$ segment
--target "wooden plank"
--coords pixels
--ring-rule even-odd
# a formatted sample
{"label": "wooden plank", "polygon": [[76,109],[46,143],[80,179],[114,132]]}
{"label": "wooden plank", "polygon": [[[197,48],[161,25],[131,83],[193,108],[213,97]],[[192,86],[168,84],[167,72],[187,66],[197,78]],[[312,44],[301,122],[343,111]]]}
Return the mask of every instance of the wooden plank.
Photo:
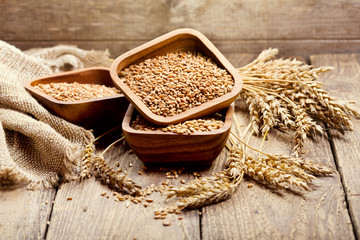
{"label": "wooden plank", "polygon": [[[340,172],[346,193],[349,207],[357,237],[358,239],[360,236],[360,192],[359,183],[360,169],[359,160],[360,152],[359,148],[360,144],[360,120],[353,120],[354,130],[355,131],[346,133],[344,136],[337,136],[335,132],[331,132],[331,139],[333,142],[335,154],[339,172]],[[360,111],[360,97],[359,93],[360,87],[360,54],[344,54],[334,55],[326,54],[324,55],[319,55],[311,56],[311,63],[316,66],[325,65],[335,66],[336,70],[326,75],[321,78],[325,83],[324,87],[329,91],[331,95],[336,97],[340,101],[346,103],[351,103],[348,105]]]}
{"label": "wooden plank", "polygon": [[0,33],[0,39],[8,41],[13,40],[57,40],[61,41],[70,40],[148,40],[174,29],[185,27],[193,28],[202,32],[212,40],[238,40],[243,39],[252,40],[261,39],[265,40],[276,39],[360,39],[360,8],[358,0],[336,0],[332,1],[322,0],[315,1],[311,0],[295,1],[290,0],[274,1],[261,0],[257,1],[244,0],[240,1],[213,0],[189,1],[152,1],[146,0],[134,1],[130,0],[110,1],[95,0],[86,2],[66,0],[30,0],[26,1],[16,0],[1,1],[0,20],[1,24]]}
{"label": "wooden plank", "polygon": [[0,210],[0,239],[43,239],[45,236],[47,228],[47,222],[50,217],[53,199],[54,200],[56,191],[55,189],[49,190],[26,190],[26,188],[18,188],[12,189],[9,187],[2,187],[0,193],[0,201],[1,205]]}
{"label": "wooden plank", "polygon": [[[313,183],[311,191],[298,193],[279,191],[272,191],[252,182],[248,179],[244,179],[237,190],[230,199],[221,203],[203,208],[202,219],[202,238],[207,239],[330,239],[354,239],[352,226],[345,202],[344,192],[337,172],[331,177],[316,179]],[[324,138],[317,138],[315,142],[309,141],[307,145],[308,152],[305,157],[335,168],[334,162],[329,142]],[[276,131],[272,131],[264,145],[263,150],[267,152],[289,154],[290,145],[289,140],[294,136]],[[235,66],[244,65],[252,60],[255,56],[248,55],[244,57],[242,55],[232,54],[227,57]],[[248,117],[247,110],[240,104],[236,104],[236,115],[240,118],[241,124],[248,124]],[[211,171],[217,171],[222,168],[227,154],[223,154],[213,166]],[[255,138],[249,143],[253,146],[259,147],[261,138]],[[253,188],[248,188],[249,183],[254,184]]]}
{"label": "wooden plank", "polygon": [[[223,40],[216,40],[211,42],[224,54],[235,53],[252,53],[258,54],[263,50],[271,47],[274,48],[279,48],[281,56],[302,56],[307,59],[311,54],[332,53],[345,53],[360,52],[360,40]],[[23,50],[38,47],[51,47],[60,44],[67,44],[76,45],[81,48],[86,49],[90,49],[103,50],[108,49],[112,57],[114,58],[146,42],[145,40],[130,40],[100,41],[86,40],[76,41],[62,40],[40,41],[15,41],[8,41],[15,46]]]}
{"label": "wooden plank", "polygon": [[[188,212],[183,215],[184,219],[180,221],[177,215],[172,215],[167,219],[171,222],[171,226],[164,227],[161,220],[154,220],[154,211],[164,207],[163,197],[158,193],[154,193],[149,197],[155,201],[146,208],[140,204],[132,204],[127,208],[125,202],[115,202],[111,191],[108,187],[103,185],[98,181],[92,179],[83,182],[80,184],[74,182],[61,185],[57,195],[47,236],[48,239],[145,239],[200,239],[199,215],[197,211]],[[164,172],[154,170],[144,171],[142,169],[143,164],[134,154],[130,154],[123,146],[116,145],[112,150],[107,153],[105,157],[114,165],[119,161],[121,168],[128,171],[131,177],[135,182],[144,187],[149,186],[153,183],[157,186],[161,184],[166,178]],[[182,173],[179,178],[171,180],[172,184],[179,185],[180,179],[188,179],[191,175]],[[105,191],[108,193],[109,197],[99,195]],[[138,175],[137,171],[142,171],[142,175]],[[66,200],[69,197],[73,197],[71,201]],[[130,162],[133,166],[129,167]]]}

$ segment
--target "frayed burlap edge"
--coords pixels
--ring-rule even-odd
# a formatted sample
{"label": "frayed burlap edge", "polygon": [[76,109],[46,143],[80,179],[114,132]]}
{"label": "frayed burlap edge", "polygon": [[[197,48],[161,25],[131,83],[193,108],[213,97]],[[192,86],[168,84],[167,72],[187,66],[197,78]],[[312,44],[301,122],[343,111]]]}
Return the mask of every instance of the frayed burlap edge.
{"label": "frayed burlap edge", "polygon": [[94,137],[91,130],[86,131],[85,139],[86,143],[82,146],[78,144],[74,144],[66,149],[66,156],[64,160],[64,167],[61,173],[55,174],[40,180],[32,180],[27,187],[30,190],[38,189],[42,187],[46,189],[50,189],[59,185],[59,184],[71,181],[76,181],[80,180],[80,176],[81,166],[82,165],[81,160],[85,154],[85,149],[87,145],[91,145],[91,146],[95,147],[94,142]]}
{"label": "frayed burlap edge", "polygon": [[17,167],[13,166],[4,167],[0,168],[0,186],[3,187],[16,185],[25,186],[29,190],[34,190],[43,188],[50,189],[59,186],[59,184],[71,181],[76,181],[80,179],[81,160],[85,154],[85,150],[86,146],[90,145],[95,149],[94,141],[94,137],[91,131],[87,131],[86,138],[87,145],[83,146],[78,144],[74,144],[66,149],[66,156],[64,160],[64,167],[61,173],[56,174],[52,174],[46,178],[36,177],[32,174],[26,173]]}
{"label": "frayed burlap edge", "polygon": [[[27,184],[31,190],[42,186],[46,188],[50,188],[56,186],[61,182],[64,182],[79,179],[79,175],[81,167],[81,160],[85,153],[85,149],[87,144],[93,145],[94,136],[91,131],[85,132],[86,144],[82,146],[74,143],[66,149],[66,155],[64,161],[63,160],[64,165],[63,169],[59,172],[46,177],[40,177],[24,171],[17,166],[1,166],[0,170],[0,185],[3,186],[18,184]],[[111,63],[108,50],[102,51],[90,50],[92,51],[87,51],[80,49],[75,46],[61,45],[49,48],[45,48],[31,49],[24,52],[29,56],[34,57],[45,65],[51,64],[51,61],[65,55],[70,55],[72,54],[81,61],[81,67],[104,66],[108,67]]]}

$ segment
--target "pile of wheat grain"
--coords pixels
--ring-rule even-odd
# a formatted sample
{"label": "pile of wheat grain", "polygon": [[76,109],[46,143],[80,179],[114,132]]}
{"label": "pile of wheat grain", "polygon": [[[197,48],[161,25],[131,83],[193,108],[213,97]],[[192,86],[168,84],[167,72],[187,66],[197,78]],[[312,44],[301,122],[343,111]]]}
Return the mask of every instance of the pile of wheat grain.
{"label": "pile of wheat grain", "polygon": [[131,123],[131,127],[136,130],[147,131],[151,131],[168,132],[180,134],[189,134],[197,132],[206,132],[216,130],[221,128],[224,124],[223,117],[219,114],[214,114],[213,116],[197,119],[190,120],[176,124],[172,124],[165,127],[159,127],[152,125],[145,120],[142,116],[138,114],[135,119]]}
{"label": "pile of wheat grain", "polygon": [[104,97],[113,96],[121,93],[120,91],[114,87],[110,87],[100,84],[96,84],[80,83],[76,82],[72,83],[63,82],[55,83],[38,84],[33,87],[41,91],[55,99],[61,101],[72,102],[97,98]]}
{"label": "pile of wheat grain", "polygon": [[119,77],[142,101],[154,114],[160,115],[165,117],[175,115],[219,97],[231,91],[234,85],[234,81],[231,75],[225,70],[219,67],[211,58],[204,56],[200,53],[184,52],[172,52],[162,56],[157,56],[146,60],[137,64],[131,65],[120,72]]}

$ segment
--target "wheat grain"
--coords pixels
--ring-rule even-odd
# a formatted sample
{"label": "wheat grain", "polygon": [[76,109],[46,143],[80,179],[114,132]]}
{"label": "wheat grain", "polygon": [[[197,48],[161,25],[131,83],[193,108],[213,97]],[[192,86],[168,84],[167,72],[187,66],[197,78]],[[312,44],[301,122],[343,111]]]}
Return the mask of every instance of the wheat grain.
{"label": "wheat grain", "polygon": [[221,128],[224,124],[224,118],[221,114],[217,113],[209,117],[205,117],[203,118],[190,120],[180,123],[174,125],[172,124],[165,127],[159,127],[152,125],[145,120],[142,116],[138,114],[135,119],[131,123],[131,127],[136,130],[145,131],[150,131],[167,132],[181,134],[189,134],[197,132],[204,132],[216,130]]}
{"label": "wheat grain", "polygon": [[80,83],[76,82],[72,83],[62,82],[57,83],[38,84],[33,87],[39,90],[57,100],[69,102],[73,102],[103,97],[113,96],[121,93],[120,91],[114,87],[110,87],[100,84],[96,84]]}
{"label": "wheat grain", "polygon": [[185,52],[172,52],[165,55],[151,58],[137,64],[131,65],[120,72],[119,77],[154,114],[165,116],[171,116],[175,115],[219,97],[231,91],[234,85],[234,81],[232,77],[226,70],[222,69],[210,58],[206,57],[199,53]]}

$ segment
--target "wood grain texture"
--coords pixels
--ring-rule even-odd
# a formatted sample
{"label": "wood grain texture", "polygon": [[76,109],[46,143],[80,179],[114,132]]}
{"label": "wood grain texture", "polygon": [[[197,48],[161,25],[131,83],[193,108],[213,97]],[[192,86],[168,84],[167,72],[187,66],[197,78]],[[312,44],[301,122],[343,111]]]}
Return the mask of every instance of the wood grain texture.
{"label": "wood grain texture", "polygon": [[[331,131],[331,138],[334,144],[334,148],[339,171],[342,177],[347,197],[349,207],[356,233],[358,238],[360,237],[360,190],[359,186],[360,166],[360,152],[359,148],[360,144],[360,120],[353,120],[354,132],[348,132],[343,136],[339,136],[335,133]],[[328,90],[331,95],[336,97],[340,101],[348,104],[355,109],[360,110],[360,97],[359,93],[360,87],[360,55],[356,54],[348,54],[332,55],[329,54],[325,55],[316,55],[311,57],[311,63],[316,66],[325,65],[334,66],[336,70],[321,77],[321,80],[325,82],[324,87]]]}
{"label": "wood grain texture", "polygon": [[[252,53],[258,54],[263,50],[271,47],[274,48],[279,48],[281,56],[302,56],[306,58],[313,54],[328,53],[349,53],[360,52],[360,40],[298,40],[255,40],[226,40],[222,41],[216,40],[211,40],[214,45],[224,54],[239,53]],[[40,41],[12,41],[10,43],[23,50],[39,47],[51,47],[60,44],[66,44],[75,45],[81,48],[90,50],[91,49],[101,50],[108,49],[113,59],[128,51],[146,42],[146,40],[126,40],[104,41],[83,40],[77,41],[62,40]]]}
{"label": "wood grain texture", "polygon": [[[353,43],[360,41],[360,5],[358,0],[336,0],[332,1],[322,0],[315,1],[311,0],[300,1],[284,0],[279,1],[253,0],[230,1],[224,0],[187,0],[183,1],[175,0],[159,0],[155,1],[145,0],[136,1],[126,0],[117,1],[113,0],[104,1],[100,0],[76,1],[66,0],[30,0],[26,1],[16,0],[2,0],[0,11],[0,39],[10,42],[22,48],[45,46],[58,43],[75,43],[80,46],[101,49],[108,48],[116,56],[139,45],[134,43],[138,42],[143,43],[170,31],[180,28],[189,27],[200,31],[219,47],[222,52],[249,52],[256,53],[269,46],[276,47],[283,46],[290,55],[297,55],[305,50],[303,54],[333,52],[347,52],[351,48],[345,43],[352,43],[353,51],[360,51],[359,46]],[[298,41],[304,42],[299,52],[295,52]]]}
{"label": "wood grain texture", "polygon": [[50,218],[50,214],[56,190],[28,190],[24,188],[11,189],[2,187],[0,191],[0,239],[44,239],[47,228],[47,222]]}
{"label": "wood grain texture", "polygon": [[[352,227],[348,211],[346,207],[343,188],[337,173],[330,177],[316,179],[311,186],[312,190],[307,192],[272,191],[254,183],[248,179],[244,179],[240,186],[230,199],[219,204],[203,208],[202,223],[202,235],[204,239],[341,239],[354,239]],[[317,138],[315,142],[309,141],[306,145],[308,152],[305,157],[335,168],[332,154],[329,142],[324,138]],[[264,145],[263,150],[267,152],[289,154],[291,142],[293,135],[272,131]],[[234,54],[227,57],[236,66],[244,65],[255,57],[250,55],[244,56]],[[248,124],[248,117],[247,110],[239,103],[236,107],[236,115],[241,120],[240,124]],[[212,168],[212,172],[217,171],[222,168],[225,160],[219,158]],[[250,141],[250,145],[259,147],[262,139],[255,137]],[[248,188],[248,184],[254,184],[253,188]]]}
{"label": "wood grain texture", "polygon": [[198,1],[190,0],[181,1],[173,0],[165,0],[153,1],[147,0],[133,1],[129,0],[113,1],[94,0],[90,1],[52,0],[31,0],[25,1],[15,0],[6,0],[1,2],[1,8],[0,21],[3,25],[0,31],[0,38],[6,40],[82,40],[90,38],[94,40],[108,40],[112,39],[121,40],[148,40],[175,29],[185,27],[197,29],[213,40],[248,39],[360,39],[360,3],[356,0],[338,0],[330,1],[324,0],[314,1],[310,0],[300,1],[285,0],[281,1],[256,1],[244,0],[240,1],[212,0],[202,0]]}
{"label": "wood grain texture", "polygon": [[[47,239],[127,239],[131,240],[136,239],[200,239],[200,234],[199,219],[198,212],[194,211],[186,213],[181,221],[177,220],[177,215],[170,216],[171,226],[164,227],[161,220],[154,220],[154,211],[164,207],[164,199],[159,193],[155,193],[150,196],[154,201],[146,208],[140,204],[132,204],[127,208],[125,202],[115,202],[111,191],[108,187],[103,185],[98,181],[91,179],[79,184],[74,182],[61,185],[57,195],[47,236]],[[164,172],[152,170],[147,172],[142,170],[143,165],[140,161],[134,154],[129,154],[121,144],[116,146],[105,155],[105,159],[111,162],[113,166],[119,161],[121,168],[128,171],[132,179],[141,186],[145,187],[153,183],[157,186],[161,184],[166,178]],[[176,185],[180,185],[179,181],[184,178],[187,179],[191,177],[190,174],[181,174],[181,178],[171,180],[172,184]],[[108,192],[109,198],[105,196],[100,196],[103,191]],[[142,175],[138,175],[138,170],[142,171]],[[66,200],[69,197],[73,197],[71,201]],[[130,162],[133,166],[129,167]]]}

